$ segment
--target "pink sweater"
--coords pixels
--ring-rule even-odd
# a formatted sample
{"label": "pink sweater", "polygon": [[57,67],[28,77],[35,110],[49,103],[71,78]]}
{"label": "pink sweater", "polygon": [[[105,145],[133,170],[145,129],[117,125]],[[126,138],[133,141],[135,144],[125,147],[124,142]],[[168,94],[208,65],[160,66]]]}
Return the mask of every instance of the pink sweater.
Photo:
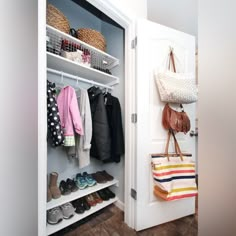
{"label": "pink sweater", "polygon": [[67,136],[74,136],[74,129],[77,134],[83,135],[84,134],[80,113],[76,96],[75,91],[71,86],[67,86],[62,89],[57,98],[57,101],[60,118],[62,128],[64,129],[64,135]]}

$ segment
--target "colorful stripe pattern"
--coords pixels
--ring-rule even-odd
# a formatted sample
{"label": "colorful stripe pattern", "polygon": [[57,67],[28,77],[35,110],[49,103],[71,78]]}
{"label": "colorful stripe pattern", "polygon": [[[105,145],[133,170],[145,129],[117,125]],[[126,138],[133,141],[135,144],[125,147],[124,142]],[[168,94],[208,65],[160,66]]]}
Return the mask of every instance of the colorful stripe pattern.
{"label": "colorful stripe pattern", "polygon": [[166,157],[161,157],[159,158],[152,158],[152,168],[154,183],[155,183],[154,192],[155,195],[164,199],[168,201],[181,199],[188,197],[193,197],[197,195],[197,189],[195,177],[195,164],[191,157],[184,157],[184,161],[181,161],[179,157],[171,157],[169,162]]}

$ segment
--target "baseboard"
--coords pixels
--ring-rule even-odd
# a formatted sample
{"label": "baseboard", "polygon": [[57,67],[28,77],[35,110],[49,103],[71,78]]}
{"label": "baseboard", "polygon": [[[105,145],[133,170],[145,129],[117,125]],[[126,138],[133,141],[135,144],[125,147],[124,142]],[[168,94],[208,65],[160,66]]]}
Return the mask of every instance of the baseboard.
{"label": "baseboard", "polygon": [[124,203],[122,202],[118,199],[114,204],[121,210],[124,211]]}

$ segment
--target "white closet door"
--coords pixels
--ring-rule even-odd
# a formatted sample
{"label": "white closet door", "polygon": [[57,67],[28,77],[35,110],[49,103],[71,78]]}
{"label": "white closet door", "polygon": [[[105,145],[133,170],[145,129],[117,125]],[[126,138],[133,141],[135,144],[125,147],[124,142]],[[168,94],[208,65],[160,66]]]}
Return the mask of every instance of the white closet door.
{"label": "white closet door", "polygon": [[[167,135],[167,131],[163,129],[161,120],[164,103],[160,101],[158,91],[154,79],[153,72],[157,69],[163,67],[169,48],[169,46],[173,47],[178,58],[176,67],[183,71],[195,73],[195,37],[158,24],[145,20],[140,20],[137,24],[137,67],[136,71],[137,73],[136,79],[137,83],[137,124],[136,171],[135,175],[137,198],[136,202],[135,229],[140,230],[170,221],[195,213],[195,198],[191,198],[169,202],[166,202],[155,197],[153,193],[153,183],[151,171],[150,158],[150,153],[160,153],[164,151]],[[191,152],[194,157],[195,151],[195,141],[189,134],[177,134],[177,138],[182,149],[182,151]],[[191,122],[191,129],[195,131],[195,104],[184,105],[185,110],[189,115]]]}

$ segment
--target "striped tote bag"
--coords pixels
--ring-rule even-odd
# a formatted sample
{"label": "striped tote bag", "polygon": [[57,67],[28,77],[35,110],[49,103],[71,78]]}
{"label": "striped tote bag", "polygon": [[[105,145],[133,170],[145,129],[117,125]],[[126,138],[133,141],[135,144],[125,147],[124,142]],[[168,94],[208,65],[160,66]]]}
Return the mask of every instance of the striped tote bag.
{"label": "striped tote bag", "polygon": [[[182,154],[178,143],[175,136],[174,132],[170,130],[168,133],[168,137],[165,152],[164,154],[151,154],[152,162],[152,171],[154,182],[154,195],[168,201],[176,200],[191,197],[197,196],[197,188],[195,174],[195,163],[193,159],[191,154]],[[174,137],[175,153],[168,153],[169,144],[171,135]]]}

